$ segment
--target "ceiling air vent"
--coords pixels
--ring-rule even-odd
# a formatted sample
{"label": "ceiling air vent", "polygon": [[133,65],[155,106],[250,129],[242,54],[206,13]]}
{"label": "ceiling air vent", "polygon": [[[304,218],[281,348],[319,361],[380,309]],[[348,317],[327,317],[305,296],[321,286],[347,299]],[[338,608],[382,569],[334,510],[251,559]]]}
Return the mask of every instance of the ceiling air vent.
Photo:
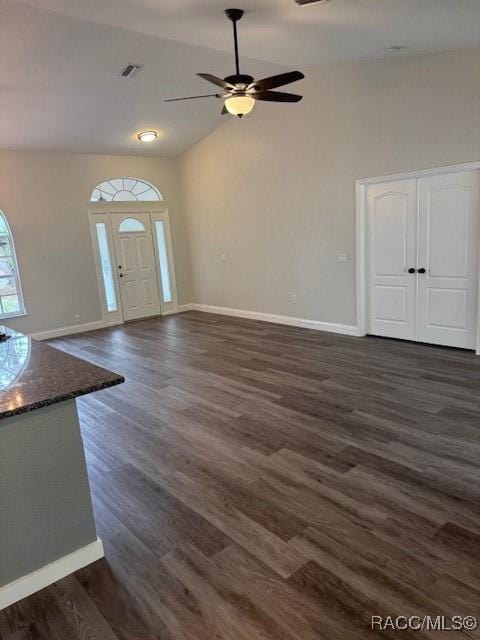
{"label": "ceiling air vent", "polygon": [[130,78],[132,77],[139,71],[143,68],[143,65],[130,63],[123,68],[119,75],[122,77],[126,78]]}
{"label": "ceiling air vent", "polygon": [[295,0],[296,3],[302,6],[306,5],[315,4],[319,4],[328,2],[331,0]]}

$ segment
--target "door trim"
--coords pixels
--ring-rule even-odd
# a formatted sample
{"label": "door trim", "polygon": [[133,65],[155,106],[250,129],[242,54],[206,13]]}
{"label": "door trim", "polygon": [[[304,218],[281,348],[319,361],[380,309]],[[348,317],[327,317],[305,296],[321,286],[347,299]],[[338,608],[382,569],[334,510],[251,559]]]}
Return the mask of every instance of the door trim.
{"label": "door trim", "polygon": [[[178,299],[174,259],[170,220],[168,209],[156,209],[150,212],[150,217],[152,228],[152,233],[157,271],[158,284],[160,296],[161,308],[161,315],[166,315],[177,312],[178,306]],[[162,287],[162,281],[158,240],[156,233],[156,222],[164,222],[167,257],[169,267],[170,287],[171,289],[172,299],[169,303],[164,301]]]}
{"label": "door trim", "polygon": [[[162,309],[162,292],[160,287],[155,248],[155,239],[153,233],[151,216],[148,212],[122,213],[110,213],[115,259],[114,270],[115,276],[119,285],[124,322],[129,322],[161,315]],[[140,228],[133,230],[122,230],[122,223],[127,220],[133,221],[140,224]],[[126,244],[136,257],[131,256],[133,264],[131,270],[129,270],[128,260],[123,251]],[[144,288],[145,281],[148,281],[151,298],[150,302],[146,301],[148,294]],[[135,304],[131,307],[130,285],[133,285]],[[118,266],[123,264],[123,268]]]}
{"label": "door trim", "polygon": [[[466,163],[445,166],[370,178],[363,178],[355,181],[355,230],[356,270],[356,316],[359,335],[367,335],[367,239],[367,187],[373,184],[420,178],[444,174],[476,170],[480,170],[480,160]],[[477,335],[476,354],[480,356],[480,294],[477,310]],[[480,259],[480,238],[477,244]]]}
{"label": "door trim", "polygon": [[157,276],[159,291],[161,316],[176,313],[178,309],[178,299],[176,285],[175,266],[169,213],[167,203],[164,201],[148,204],[136,202],[128,203],[117,203],[113,202],[95,203],[88,209],[89,226],[97,280],[98,293],[103,323],[107,326],[120,324],[124,323],[118,279],[114,278],[115,291],[118,304],[118,310],[114,312],[109,312],[105,303],[103,276],[101,267],[95,226],[97,222],[104,222],[106,226],[109,249],[111,257],[115,255],[113,244],[113,239],[110,214],[119,213],[143,213],[148,215],[153,226],[156,220],[163,220],[166,224],[166,236],[169,261],[169,267],[173,298],[171,302],[164,303],[161,289],[157,242],[152,226],[152,236],[154,248],[155,265],[157,269]]}
{"label": "door trim", "polygon": [[114,286],[117,305],[117,311],[108,311],[105,301],[104,286],[96,228],[96,223],[104,223],[106,231],[109,253],[112,264],[113,274],[117,271],[113,268],[115,252],[114,252],[111,222],[109,212],[105,211],[97,211],[93,212],[89,211],[88,213],[90,233],[97,280],[97,287],[102,317],[103,322],[107,324],[120,324],[124,323],[118,279],[114,277]]}

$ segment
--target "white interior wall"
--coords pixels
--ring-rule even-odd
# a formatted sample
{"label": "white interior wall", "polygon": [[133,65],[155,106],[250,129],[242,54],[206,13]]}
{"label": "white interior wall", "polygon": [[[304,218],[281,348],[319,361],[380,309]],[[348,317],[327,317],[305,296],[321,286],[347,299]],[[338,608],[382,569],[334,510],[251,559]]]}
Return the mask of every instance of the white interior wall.
{"label": "white interior wall", "polygon": [[[303,102],[293,105],[258,104],[253,113],[239,121],[231,119],[185,153],[180,162],[182,190],[191,253],[193,302],[343,324],[355,324],[355,180],[480,159],[480,49],[374,61],[319,66],[306,70],[307,79],[289,88],[304,94]],[[347,253],[348,263],[337,262],[338,253]]]}
{"label": "white interior wall", "polygon": [[[30,333],[74,325],[77,312],[83,324],[102,319],[87,219],[88,201],[92,188],[103,179],[125,175],[146,179],[159,187],[169,204],[179,301],[234,308],[343,324],[355,324],[354,180],[480,159],[480,49],[446,53],[376,61],[325,65],[307,70],[307,79],[290,88],[304,93],[304,101],[296,105],[259,104],[251,115],[241,120],[230,119],[178,159],[14,151],[0,151],[0,206],[13,228],[28,316],[7,321],[10,326]],[[347,263],[336,262],[338,253],[347,253]]]}
{"label": "white interior wall", "polygon": [[5,213],[13,231],[27,313],[24,317],[8,319],[8,326],[26,332],[40,332],[74,325],[77,312],[82,324],[102,320],[87,213],[91,192],[96,184],[108,178],[130,176],[144,179],[158,186],[169,206],[179,301],[189,301],[191,297],[189,288],[188,253],[179,195],[177,164],[174,159],[54,153],[47,152],[0,151],[0,209]]}

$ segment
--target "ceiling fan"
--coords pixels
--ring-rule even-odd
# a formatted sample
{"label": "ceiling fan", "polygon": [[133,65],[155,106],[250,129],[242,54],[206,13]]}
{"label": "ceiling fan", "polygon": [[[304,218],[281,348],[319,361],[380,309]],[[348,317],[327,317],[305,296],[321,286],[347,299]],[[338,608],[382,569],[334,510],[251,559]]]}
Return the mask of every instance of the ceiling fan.
{"label": "ceiling fan", "polygon": [[240,118],[252,111],[257,100],[275,102],[297,102],[303,99],[301,95],[270,90],[295,82],[304,78],[304,74],[299,71],[292,71],[259,80],[255,80],[252,76],[240,73],[238,44],[237,23],[244,15],[244,11],[240,9],[228,9],[224,12],[233,24],[235,62],[236,70],[235,74],[222,79],[210,74],[204,73],[196,74],[204,79],[222,88],[222,93],[210,94],[168,99],[164,102],[172,102],[212,97],[224,99],[222,114],[230,113]]}

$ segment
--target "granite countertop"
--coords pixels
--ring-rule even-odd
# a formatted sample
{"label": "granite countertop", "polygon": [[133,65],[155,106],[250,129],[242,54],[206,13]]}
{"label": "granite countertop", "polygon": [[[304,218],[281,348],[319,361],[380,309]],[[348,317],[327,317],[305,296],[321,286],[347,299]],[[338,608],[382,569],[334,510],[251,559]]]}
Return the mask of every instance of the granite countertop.
{"label": "granite countertop", "polygon": [[4,331],[12,337],[4,342],[0,342],[0,419],[31,411],[122,383],[125,379],[117,374],[65,353],[55,348],[7,328],[0,327],[0,331]]}

